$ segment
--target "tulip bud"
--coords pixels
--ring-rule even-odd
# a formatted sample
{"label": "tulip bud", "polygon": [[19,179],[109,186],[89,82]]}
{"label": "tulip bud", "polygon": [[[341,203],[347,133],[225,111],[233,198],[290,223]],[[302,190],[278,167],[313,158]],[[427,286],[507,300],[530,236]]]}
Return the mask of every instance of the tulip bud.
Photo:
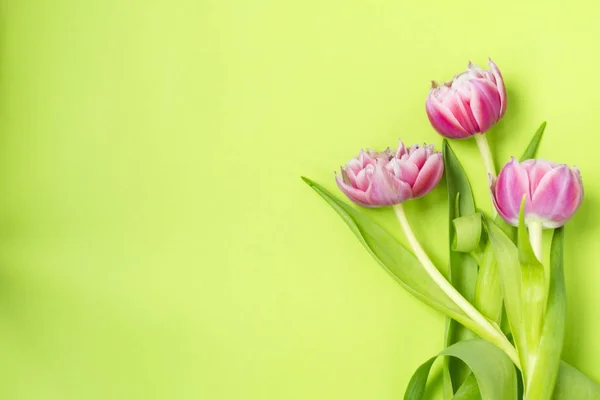
{"label": "tulip bud", "polygon": [[583,196],[583,185],[579,171],[576,167],[572,168],[544,160],[527,160],[521,163],[513,158],[502,169],[497,179],[490,178],[490,186],[495,207],[502,218],[513,226],[518,226],[520,207],[524,195],[526,199],[524,215],[526,224],[534,221],[539,222],[546,228],[557,228],[564,225],[574,214],[582,202]]}
{"label": "tulip bud", "polygon": [[498,68],[490,58],[489,62],[490,70],[485,70],[470,62],[465,72],[454,76],[453,80],[440,84],[433,82],[426,103],[426,109],[428,117],[433,127],[442,135],[449,138],[460,139],[467,138],[478,133],[484,133],[503,117],[506,109],[506,92],[502,76]]}
{"label": "tulip bud", "polygon": [[408,151],[400,140],[397,152],[389,148],[379,153],[372,150],[362,151],[353,159],[341,168],[341,177],[336,174],[336,181],[338,186],[350,200],[359,205],[366,207],[379,207],[396,205],[410,199],[421,197],[431,191],[439,182],[443,173],[444,165],[441,152],[434,152],[433,145],[413,145]]}

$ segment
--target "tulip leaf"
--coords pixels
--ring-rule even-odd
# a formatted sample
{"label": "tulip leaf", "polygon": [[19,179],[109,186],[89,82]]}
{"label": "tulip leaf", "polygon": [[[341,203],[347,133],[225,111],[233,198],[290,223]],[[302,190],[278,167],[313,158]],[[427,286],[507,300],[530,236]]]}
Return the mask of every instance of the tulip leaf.
{"label": "tulip leaf", "polygon": [[452,400],[482,400],[481,394],[479,388],[477,381],[474,375],[470,374],[453,397]]}
{"label": "tulip leaf", "polygon": [[484,251],[480,256],[479,269],[479,274],[476,284],[474,305],[484,316],[500,325],[502,320],[503,302],[503,297],[502,290],[498,273],[498,267],[491,242],[487,241]]}
{"label": "tulip leaf", "polygon": [[[446,139],[443,143],[443,155],[448,195],[449,213],[449,264],[448,273],[450,282],[468,301],[473,302],[477,277],[477,262],[468,254],[453,250],[453,244],[458,241],[457,235],[453,221],[462,216],[470,216],[476,213],[476,208],[469,180],[459,160]],[[444,361],[443,371],[444,375],[444,388],[445,398],[451,397],[467,375],[467,369],[460,363],[455,360],[449,359]],[[445,345],[447,347],[461,340],[472,338],[472,334],[450,319],[446,322]]]}
{"label": "tulip leaf", "polygon": [[[464,391],[459,390],[460,395],[459,399],[476,399],[479,391],[480,398],[488,400],[516,400],[518,392],[516,372],[513,364],[506,354],[500,349],[488,342],[480,339],[472,339],[455,343],[441,352],[438,356],[447,356],[456,358],[464,362],[472,372],[473,378],[469,377],[464,383],[468,385]],[[427,380],[431,367],[436,357],[430,359],[418,368],[410,381],[403,400],[423,400]],[[478,386],[478,393],[473,388],[472,378]]]}
{"label": "tulip leaf", "polygon": [[492,219],[486,216],[485,221],[488,234],[498,266],[500,280],[504,299],[504,303],[508,320],[511,330],[519,355],[521,365],[526,365],[524,358],[524,354],[526,354],[526,334],[523,322],[525,317],[523,310],[521,265],[519,259],[519,253],[518,249],[512,241],[501,228],[497,226]]}
{"label": "tulip leaf", "polygon": [[482,220],[480,212],[473,214],[456,218],[452,221],[455,233],[452,245],[452,251],[466,253],[470,253],[474,251],[479,247],[482,231]]}
{"label": "tulip leaf", "polygon": [[[564,227],[554,230],[551,250],[550,273],[550,284],[541,337],[539,341],[539,348],[536,365],[530,375],[527,390],[528,398],[544,400],[551,399],[560,366],[560,358],[563,346],[565,327],[566,296],[563,263]],[[579,399],[582,397],[570,397]]]}
{"label": "tulip leaf", "polygon": [[575,399],[580,400],[600,400],[600,385],[599,385],[584,374],[572,366],[564,362],[561,362],[558,375],[554,389],[553,400],[571,400]]}
{"label": "tulip leaf", "polygon": [[528,146],[522,155],[520,159],[521,162],[529,159],[533,159],[535,156],[540,143],[544,133],[546,126],[545,120],[540,126],[532,138]]}
{"label": "tulip leaf", "polygon": [[324,199],[342,218],[366,249],[379,263],[387,271],[410,293],[423,302],[457,321],[468,328],[485,338],[486,332],[481,330],[437,285],[420,264],[416,257],[405,248],[393,237],[369,218],[357,210],[337,198],[323,187],[310,179],[303,177],[301,178]]}
{"label": "tulip leaf", "polygon": [[523,357],[527,362],[523,365],[525,382],[528,386],[531,382],[531,374],[536,367],[539,343],[542,327],[546,296],[545,292],[546,288],[544,268],[535,255],[531,245],[524,217],[525,211],[526,197],[524,196],[522,200],[520,208],[518,232],[518,248],[521,271],[521,289],[522,309],[523,319],[522,324],[525,331],[526,343],[522,345],[520,349],[524,352]]}

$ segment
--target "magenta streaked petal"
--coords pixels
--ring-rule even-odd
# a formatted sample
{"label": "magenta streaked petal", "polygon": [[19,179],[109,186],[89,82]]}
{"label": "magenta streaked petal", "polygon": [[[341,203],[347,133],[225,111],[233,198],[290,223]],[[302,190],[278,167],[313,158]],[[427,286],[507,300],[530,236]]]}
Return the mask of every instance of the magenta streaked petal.
{"label": "magenta streaked petal", "polygon": [[471,102],[471,106],[475,119],[476,119],[481,132],[486,132],[498,121],[500,109],[500,98],[496,90],[496,89],[490,81],[479,79],[475,79],[470,81],[473,86]]}
{"label": "magenta streaked petal", "polygon": [[427,160],[420,171],[416,180],[412,187],[413,195],[416,198],[421,197],[430,192],[439,182],[443,174],[444,166],[442,155],[440,153],[436,153],[427,159]]}
{"label": "magenta streaked petal", "polygon": [[400,158],[406,154],[407,154],[407,151],[405,146],[402,140],[399,140],[398,146],[395,157]]}
{"label": "magenta streaked petal", "polygon": [[335,174],[335,179],[338,186],[341,191],[353,202],[361,206],[366,207],[378,207],[378,205],[369,204],[369,201],[366,193],[355,188],[343,182],[337,174]]}
{"label": "magenta streaked petal", "polygon": [[448,100],[443,103],[450,111],[455,118],[464,129],[466,131],[475,133],[480,132],[479,128],[473,115],[470,107],[466,100],[462,98],[461,94],[457,94],[457,95]]}
{"label": "magenta streaked petal", "polygon": [[465,131],[451,112],[442,103],[438,101],[431,92],[426,102],[426,109],[429,121],[437,132],[444,136],[449,138],[460,139],[467,138],[473,135]]}
{"label": "magenta streaked petal", "polygon": [[370,165],[364,169],[359,172],[356,176],[354,182],[352,182],[352,186],[364,192],[366,192],[370,184],[370,182],[373,172],[374,166]]}
{"label": "magenta streaked petal", "polygon": [[410,186],[406,183],[398,179],[394,178],[393,174],[382,165],[378,163],[375,167],[371,185],[367,191],[367,195],[370,204],[376,204],[382,206],[389,206],[401,203],[411,198],[412,196],[412,192]]}
{"label": "magenta streaked petal", "polygon": [[572,169],[565,165],[560,165],[545,175],[540,182],[533,196],[533,209],[535,214],[546,220],[562,225],[573,216],[581,203],[582,199],[582,188],[579,177]]}
{"label": "magenta streaked petal", "polygon": [[526,210],[529,209],[531,202],[531,197],[529,194],[529,182],[527,173],[523,167],[518,163],[516,159],[512,158],[502,169],[496,181],[495,196],[499,210],[511,220],[518,220],[521,202],[524,196],[527,196],[526,205]]}
{"label": "magenta streaked petal", "polygon": [[490,192],[494,207],[495,207],[499,215],[509,224],[514,226],[518,226],[518,218],[514,218],[514,216],[508,215],[504,211],[499,205],[496,199],[496,184],[497,180],[490,174],[488,174]]}
{"label": "magenta streaked petal", "polygon": [[427,159],[427,154],[425,149],[419,146],[418,146],[413,149],[411,149],[409,160],[410,161],[416,165],[418,169],[421,169],[425,163]]}
{"label": "magenta streaked petal", "polygon": [[506,110],[507,103],[507,99],[506,90],[501,72],[495,63],[490,59],[488,60],[488,64],[494,76],[498,94],[499,94],[501,104],[499,118],[502,118]]}
{"label": "magenta streaked petal", "polygon": [[404,160],[399,159],[395,158],[387,164],[385,168],[392,172],[395,177],[407,183],[412,187],[412,186],[416,180],[419,173],[419,169],[412,161]]}
{"label": "magenta streaked petal", "polygon": [[557,164],[544,160],[527,160],[521,163],[521,164],[527,172],[529,177],[530,187],[530,195],[533,199],[533,195],[541,180],[547,173],[558,166]]}

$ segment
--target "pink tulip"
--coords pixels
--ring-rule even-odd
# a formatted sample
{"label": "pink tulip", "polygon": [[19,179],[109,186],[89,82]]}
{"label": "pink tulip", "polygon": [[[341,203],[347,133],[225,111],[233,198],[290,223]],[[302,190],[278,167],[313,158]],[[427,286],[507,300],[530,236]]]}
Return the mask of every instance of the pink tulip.
{"label": "pink tulip", "polygon": [[561,165],[545,160],[528,160],[520,163],[513,157],[503,168],[495,181],[492,177],[490,184],[495,207],[504,220],[514,226],[518,226],[520,207],[523,197],[526,196],[525,217],[526,225],[533,221],[541,222],[544,228],[557,228],[565,224],[574,214],[582,202],[583,196],[583,186],[579,170],[575,167],[571,168],[566,165]]}
{"label": "pink tulip", "polygon": [[490,70],[485,70],[470,62],[465,72],[455,76],[452,80],[442,84],[432,81],[432,87],[426,102],[426,109],[428,117],[433,127],[442,135],[449,138],[460,139],[467,138],[478,133],[484,133],[503,117],[506,109],[506,92],[502,76],[499,69],[490,58],[489,62]]}
{"label": "pink tulip", "polygon": [[341,177],[336,174],[336,181],[339,187],[352,202],[365,207],[378,207],[395,205],[410,199],[421,197],[431,191],[440,181],[444,167],[442,155],[439,151],[435,153],[432,145],[413,145],[408,151],[400,140],[397,152],[389,148],[379,153],[373,150],[361,151],[358,156],[348,162],[341,170]]}

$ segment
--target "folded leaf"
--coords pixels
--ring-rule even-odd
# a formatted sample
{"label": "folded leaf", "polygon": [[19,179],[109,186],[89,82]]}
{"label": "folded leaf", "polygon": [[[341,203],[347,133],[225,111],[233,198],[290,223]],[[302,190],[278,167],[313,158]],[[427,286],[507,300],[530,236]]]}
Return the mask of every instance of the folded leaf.
{"label": "folded leaf", "polygon": [[[473,339],[456,343],[442,351],[438,356],[449,356],[457,358],[466,364],[472,372],[477,384],[482,399],[491,400],[517,400],[517,379],[514,365],[505,353],[489,342],[479,339]],[[424,393],[428,376],[435,357],[419,367],[411,379],[404,396],[404,400],[422,400]],[[475,399],[477,395],[472,388],[472,384],[467,380],[469,387],[461,395],[463,399]]]}
{"label": "folded leaf", "polygon": [[465,253],[470,253],[474,251],[479,247],[482,231],[482,218],[480,213],[473,214],[456,218],[452,221],[455,233],[453,242],[451,247],[453,251]]}

